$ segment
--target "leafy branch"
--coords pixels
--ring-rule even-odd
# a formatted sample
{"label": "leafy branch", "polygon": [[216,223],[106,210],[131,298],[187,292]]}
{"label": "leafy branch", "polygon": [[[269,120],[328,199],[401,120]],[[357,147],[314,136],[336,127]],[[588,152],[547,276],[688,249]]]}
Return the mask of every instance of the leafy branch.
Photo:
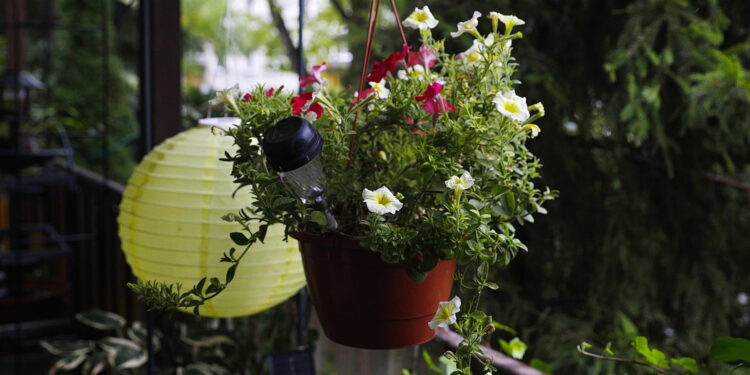
{"label": "leafy branch", "polygon": [[617,357],[611,347],[611,343],[607,344],[602,354],[593,353],[588,350],[592,348],[591,344],[584,342],[577,346],[577,350],[583,355],[597,359],[631,364],[640,366],[647,367],[661,374],[671,374],[670,370],[675,368],[671,365],[675,365],[685,371],[692,373],[697,373],[698,369],[695,359],[689,357],[685,357],[668,359],[662,351],[649,347],[647,338],[639,335],[632,343],[632,345],[643,360]]}
{"label": "leafy branch", "polygon": [[[230,232],[230,237],[238,246],[245,246],[239,255],[236,248],[231,248],[228,253],[224,252],[221,262],[230,263],[226,271],[223,283],[218,277],[203,277],[190,290],[181,293],[181,284],[169,284],[162,282],[150,281],[135,283],[128,283],[128,286],[149,309],[165,311],[186,310],[192,309],[193,314],[200,315],[200,306],[222,293],[234,279],[237,267],[252,245],[258,241],[263,242],[267,234],[268,224],[259,225],[259,230],[252,232],[249,238],[240,232]],[[245,230],[251,232],[248,224],[249,218],[245,217],[242,223]],[[226,215],[223,220],[235,221],[235,215]],[[244,211],[240,211],[240,215],[245,215]]]}

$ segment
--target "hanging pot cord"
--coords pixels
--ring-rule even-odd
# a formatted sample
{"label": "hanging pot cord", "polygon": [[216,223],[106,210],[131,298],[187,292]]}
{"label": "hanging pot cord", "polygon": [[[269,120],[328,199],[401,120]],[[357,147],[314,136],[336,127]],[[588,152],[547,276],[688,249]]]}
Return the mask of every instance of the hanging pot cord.
{"label": "hanging pot cord", "polygon": [[[380,5],[380,0],[371,0],[366,45],[359,85],[358,97],[355,101],[359,101],[359,95],[362,95],[366,81],[367,71],[372,52],[372,44],[376,28]],[[358,127],[358,121],[359,111],[357,111],[353,122],[352,129],[355,133],[351,137],[349,147],[349,164],[351,164],[354,150],[356,145],[356,131]],[[390,0],[391,6],[402,40],[404,46],[408,45],[398,11],[394,0]]]}

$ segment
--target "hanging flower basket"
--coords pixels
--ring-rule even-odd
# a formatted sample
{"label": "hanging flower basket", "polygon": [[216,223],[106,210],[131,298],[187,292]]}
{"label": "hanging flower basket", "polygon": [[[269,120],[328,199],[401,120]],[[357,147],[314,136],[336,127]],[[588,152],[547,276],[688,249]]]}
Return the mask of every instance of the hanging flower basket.
{"label": "hanging flower basket", "polygon": [[[499,288],[491,279],[526,247],[516,236],[516,228],[546,212],[542,205],[556,194],[536,184],[541,164],[525,145],[542,130],[535,122],[545,114],[542,103],[530,105],[514,90],[519,82],[514,76],[518,65],[512,54],[514,41],[523,35],[513,29],[525,23],[517,17],[490,11],[480,33],[480,12],[458,24],[452,38],[472,38],[471,48],[455,55],[447,51],[443,41],[434,39],[431,31],[438,23],[427,6],[413,11],[403,25],[418,30],[422,45],[409,46],[394,1],[390,1],[404,46],[369,68],[380,1],[372,0],[359,89],[354,93],[338,90],[324,78],[325,63],[313,67],[308,75],[300,78],[301,94],[259,86],[245,94],[235,87],[219,91],[213,101],[241,119],[239,126],[228,131],[238,148],[224,159],[233,163],[232,174],[236,182],[251,187],[256,197],[252,204],[229,218],[243,224],[243,231],[230,234],[235,244],[221,259],[228,264],[225,283],[216,279],[209,291],[200,284],[182,295],[164,292],[169,286],[141,287],[141,294],[159,303],[175,300],[179,306],[201,306],[219,293],[233,277],[242,257],[264,242],[271,226],[283,223],[286,233],[299,240],[307,282],[326,335],[334,341],[359,348],[395,348],[423,343],[433,337],[435,328],[450,327],[466,339],[452,357],[463,374],[471,373],[472,361],[481,361],[483,375],[495,369],[481,354],[480,343],[492,340],[493,317],[478,309],[482,290]],[[455,272],[456,290],[467,299],[463,305],[460,296],[450,297]]]}
{"label": "hanging flower basket", "polygon": [[326,236],[303,232],[293,235],[299,242],[309,291],[323,329],[328,338],[342,345],[370,349],[392,349],[421,344],[433,338],[436,333],[428,325],[441,301],[447,300],[450,296],[456,264],[454,260],[442,260],[427,276],[423,282],[416,282],[409,277],[401,265],[382,262],[379,255],[360,245],[357,239],[334,235]]}

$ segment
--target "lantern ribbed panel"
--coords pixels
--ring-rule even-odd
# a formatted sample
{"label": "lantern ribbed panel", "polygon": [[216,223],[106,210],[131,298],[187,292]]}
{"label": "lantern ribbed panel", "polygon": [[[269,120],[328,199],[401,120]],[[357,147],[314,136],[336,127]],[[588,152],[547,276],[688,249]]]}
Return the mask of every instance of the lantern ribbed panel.
{"label": "lantern ribbed panel", "polygon": [[[232,198],[236,186],[231,175],[231,163],[219,161],[226,151],[233,152],[233,138],[213,134],[210,127],[200,126],[185,131],[165,141],[150,152],[136,168],[129,180],[121,202],[118,220],[122,248],[135,276],[142,281],[152,280],[181,284],[188,289],[203,277],[216,277],[223,281],[228,264],[219,262],[223,253],[236,246],[229,237],[229,232],[242,231],[240,224],[223,222],[222,216],[250,205],[253,199],[247,190],[239,192]],[[288,243],[283,241],[283,226],[270,226],[264,243],[254,245],[239,265],[234,280],[227,289],[201,307],[201,315],[216,317],[230,317],[254,314],[282,302],[297,292],[305,283],[304,273],[296,241],[290,238]]]}

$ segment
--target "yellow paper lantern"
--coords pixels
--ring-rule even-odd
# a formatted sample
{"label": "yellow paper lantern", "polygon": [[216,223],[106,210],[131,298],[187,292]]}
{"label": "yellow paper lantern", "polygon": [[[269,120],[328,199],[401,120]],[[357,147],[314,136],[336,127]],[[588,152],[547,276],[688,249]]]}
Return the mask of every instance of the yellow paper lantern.
{"label": "yellow paper lantern", "polygon": [[[235,121],[225,118],[203,119],[200,126],[184,131],[155,147],[135,169],[129,180],[121,202],[118,220],[122,248],[134,274],[141,281],[154,280],[169,283],[180,283],[187,289],[204,277],[216,277],[223,281],[228,264],[219,262],[223,253],[236,246],[229,237],[229,233],[243,230],[239,224],[222,220],[222,216],[250,205],[253,199],[249,191],[239,191],[233,199],[232,194],[237,187],[230,173],[232,163],[220,161],[226,150],[231,153],[235,150],[232,137],[213,134],[211,126],[225,127]],[[284,228],[280,224],[269,227],[264,244],[255,244],[239,265],[234,279],[227,289],[201,307],[201,315],[216,317],[233,317],[253,314],[279,304],[297,292],[305,283],[304,273],[296,241],[290,238],[288,242],[283,241]]]}

